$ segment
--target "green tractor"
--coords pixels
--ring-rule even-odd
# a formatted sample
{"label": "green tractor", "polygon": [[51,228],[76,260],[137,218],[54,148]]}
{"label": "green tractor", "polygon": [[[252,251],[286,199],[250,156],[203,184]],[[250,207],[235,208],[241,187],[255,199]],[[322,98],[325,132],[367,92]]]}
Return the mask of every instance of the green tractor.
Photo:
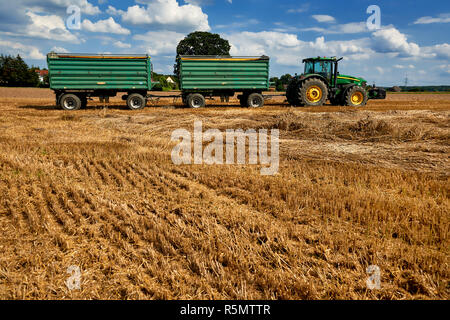
{"label": "green tractor", "polygon": [[292,79],[287,88],[286,95],[289,104],[295,106],[318,106],[322,105],[328,100],[334,105],[351,106],[360,107],[366,105],[368,99],[385,99],[387,93],[384,89],[373,86],[367,86],[367,81],[361,78],[338,74],[338,64],[343,58],[335,58],[317,57],[302,60],[305,65],[305,69],[302,75],[296,76]]}

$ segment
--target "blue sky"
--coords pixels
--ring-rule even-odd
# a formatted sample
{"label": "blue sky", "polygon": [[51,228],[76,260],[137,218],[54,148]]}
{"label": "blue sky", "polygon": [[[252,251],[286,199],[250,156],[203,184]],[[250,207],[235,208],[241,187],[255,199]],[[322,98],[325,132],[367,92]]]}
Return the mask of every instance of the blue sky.
{"label": "blue sky", "polygon": [[[279,76],[285,73],[302,73],[301,59],[311,56],[344,56],[340,73],[364,77],[371,83],[388,86],[403,84],[406,74],[410,85],[421,85],[450,84],[450,1],[402,1],[348,0],[344,1],[252,0],[24,0],[0,0],[0,52],[4,54],[21,54],[29,64],[46,67],[45,55],[52,50],[58,52],[107,53],[147,53],[152,56],[155,72],[172,73],[176,45],[188,33],[199,30],[217,33],[230,41],[232,55],[267,55],[271,57],[271,76]],[[371,15],[366,9],[372,4],[380,7],[381,23],[378,29],[369,30],[366,22]],[[70,28],[71,18],[66,9],[72,5],[80,9],[80,27]]]}

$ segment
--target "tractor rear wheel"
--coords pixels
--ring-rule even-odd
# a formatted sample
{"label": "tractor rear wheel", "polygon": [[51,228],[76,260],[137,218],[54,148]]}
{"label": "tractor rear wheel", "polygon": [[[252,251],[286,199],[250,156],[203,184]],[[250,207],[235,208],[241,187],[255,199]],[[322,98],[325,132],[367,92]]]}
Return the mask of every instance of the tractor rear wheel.
{"label": "tractor rear wheel", "polygon": [[357,107],[361,107],[366,105],[368,99],[368,95],[365,89],[361,87],[357,86],[355,86],[348,90],[346,94],[345,101],[346,105],[351,106]]}
{"label": "tractor rear wheel", "polygon": [[302,104],[309,106],[320,106],[324,104],[327,99],[328,95],[328,90],[326,84],[322,80],[315,78],[305,80],[299,90],[299,98]]}
{"label": "tractor rear wheel", "polygon": [[299,89],[296,81],[292,80],[289,84],[286,90],[286,96],[288,103],[292,106],[300,106],[302,105],[298,97],[297,93]]}

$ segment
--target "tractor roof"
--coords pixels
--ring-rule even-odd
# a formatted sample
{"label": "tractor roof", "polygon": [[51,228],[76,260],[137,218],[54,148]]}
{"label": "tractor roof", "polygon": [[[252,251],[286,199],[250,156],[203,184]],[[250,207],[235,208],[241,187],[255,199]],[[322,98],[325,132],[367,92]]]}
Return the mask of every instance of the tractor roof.
{"label": "tractor roof", "polygon": [[336,61],[340,61],[342,58],[330,57],[323,57],[317,56],[319,57],[307,58],[302,61],[304,62],[302,63],[307,62],[313,61],[311,62],[322,61],[331,61],[335,62]]}

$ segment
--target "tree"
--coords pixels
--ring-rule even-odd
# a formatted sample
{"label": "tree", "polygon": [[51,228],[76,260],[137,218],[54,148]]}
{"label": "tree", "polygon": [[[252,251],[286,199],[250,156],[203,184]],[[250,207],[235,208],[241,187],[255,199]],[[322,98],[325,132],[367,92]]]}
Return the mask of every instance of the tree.
{"label": "tree", "polygon": [[36,87],[39,83],[39,78],[35,71],[29,68],[28,66],[19,55],[15,58],[11,56],[6,56],[0,55],[0,84],[7,86],[29,86]]}
{"label": "tree", "polygon": [[[177,56],[184,55],[196,55],[229,56],[229,52],[231,47],[228,41],[220,37],[220,35],[207,32],[196,31],[189,34],[182,40],[179,43],[177,47]],[[178,75],[178,61],[174,66],[174,74]]]}
{"label": "tree", "polygon": [[279,79],[278,77],[274,77],[270,79],[270,82],[273,82],[276,89],[276,91],[286,91],[285,86],[287,86],[288,85],[292,78],[293,77],[289,74],[284,74],[286,75],[282,75]]}

